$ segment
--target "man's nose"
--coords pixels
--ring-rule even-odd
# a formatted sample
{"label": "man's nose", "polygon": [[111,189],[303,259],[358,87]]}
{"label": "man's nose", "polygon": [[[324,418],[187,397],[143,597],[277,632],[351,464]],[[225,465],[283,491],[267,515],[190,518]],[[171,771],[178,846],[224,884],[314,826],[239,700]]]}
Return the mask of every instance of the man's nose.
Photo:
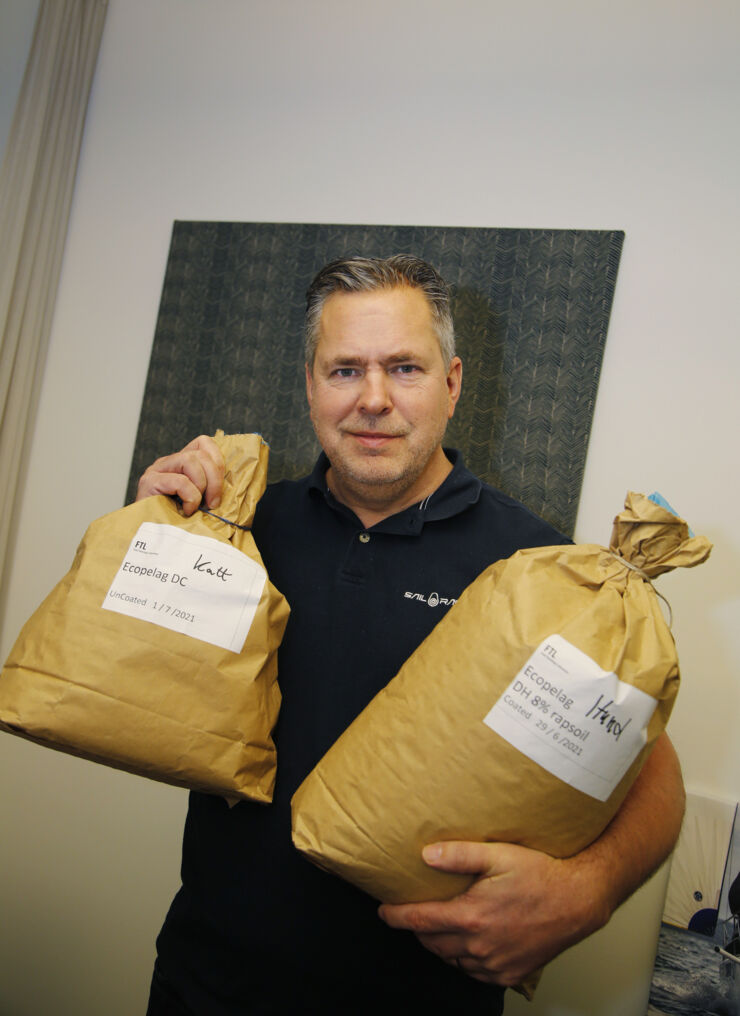
{"label": "man's nose", "polygon": [[362,381],[358,405],[359,410],[376,416],[391,409],[392,403],[390,388],[390,380],[387,376],[385,371],[367,371]]}

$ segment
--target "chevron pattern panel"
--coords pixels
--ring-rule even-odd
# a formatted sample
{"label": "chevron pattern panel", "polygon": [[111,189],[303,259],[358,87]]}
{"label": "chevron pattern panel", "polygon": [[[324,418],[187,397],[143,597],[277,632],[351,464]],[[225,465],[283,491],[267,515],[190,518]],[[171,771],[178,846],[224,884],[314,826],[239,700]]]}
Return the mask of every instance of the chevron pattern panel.
{"label": "chevron pattern panel", "polygon": [[128,499],[134,497],[137,477],[158,456],[180,448],[199,433],[259,431],[271,447],[270,478],[297,477],[311,469],[318,451],[305,403],[302,347],[305,291],[317,269],[333,258],[350,254],[385,256],[399,252],[415,253],[434,264],[452,288],[458,348],[464,364],[463,394],[445,442],[461,449],[469,466],[483,479],[518,498],[569,536],[573,532],[609,317],[624,234],[620,231],[418,227],[177,221],[174,226],[129,484]]}

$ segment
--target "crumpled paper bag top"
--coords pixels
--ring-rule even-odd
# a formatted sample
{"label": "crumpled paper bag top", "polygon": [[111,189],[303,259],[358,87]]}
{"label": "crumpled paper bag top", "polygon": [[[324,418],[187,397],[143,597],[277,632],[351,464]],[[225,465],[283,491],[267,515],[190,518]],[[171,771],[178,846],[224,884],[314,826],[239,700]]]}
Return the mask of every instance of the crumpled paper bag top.
{"label": "crumpled paper bag top", "polygon": [[614,553],[652,578],[678,567],[693,567],[707,560],[713,546],[705,537],[693,535],[686,521],[644,495],[639,493],[629,492],[626,497],[624,510],[615,517],[609,548]]}
{"label": "crumpled paper bag top", "polygon": [[212,513],[242,527],[251,527],[257,504],[266,488],[269,448],[259,434],[234,434],[226,435],[219,429],[213,437],[223,456],[225,467],[222,498],[219,507]]}

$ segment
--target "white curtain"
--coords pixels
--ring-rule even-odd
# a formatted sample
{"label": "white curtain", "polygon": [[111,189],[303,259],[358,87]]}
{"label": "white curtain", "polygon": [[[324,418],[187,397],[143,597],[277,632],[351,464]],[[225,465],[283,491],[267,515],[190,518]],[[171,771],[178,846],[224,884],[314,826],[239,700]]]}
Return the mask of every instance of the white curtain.
{"label": "white curtain", "polygon": [[0,575],[5,574],[14,509],[32,432],[61,264],[86,110],[106,13],[107,0],[41,0],[29,57],[0,172]]}

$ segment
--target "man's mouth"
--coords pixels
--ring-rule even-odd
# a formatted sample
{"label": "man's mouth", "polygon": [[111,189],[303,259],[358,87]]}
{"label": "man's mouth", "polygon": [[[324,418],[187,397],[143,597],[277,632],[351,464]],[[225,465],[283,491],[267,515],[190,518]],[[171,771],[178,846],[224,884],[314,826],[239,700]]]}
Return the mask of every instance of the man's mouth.
{"label": "man's mouth", "polygon": [[396,433],[381,433],[374,431],[349,431],[348,434],[363,447],[370,449],[379,449],[400,438],[403,435]]}
{"label": "man's mouth", "polygon": [[353,439],[364,448],[373,449],[380,449],[405,436],[401,433],[385,431],[348,431],[344,433]]}

